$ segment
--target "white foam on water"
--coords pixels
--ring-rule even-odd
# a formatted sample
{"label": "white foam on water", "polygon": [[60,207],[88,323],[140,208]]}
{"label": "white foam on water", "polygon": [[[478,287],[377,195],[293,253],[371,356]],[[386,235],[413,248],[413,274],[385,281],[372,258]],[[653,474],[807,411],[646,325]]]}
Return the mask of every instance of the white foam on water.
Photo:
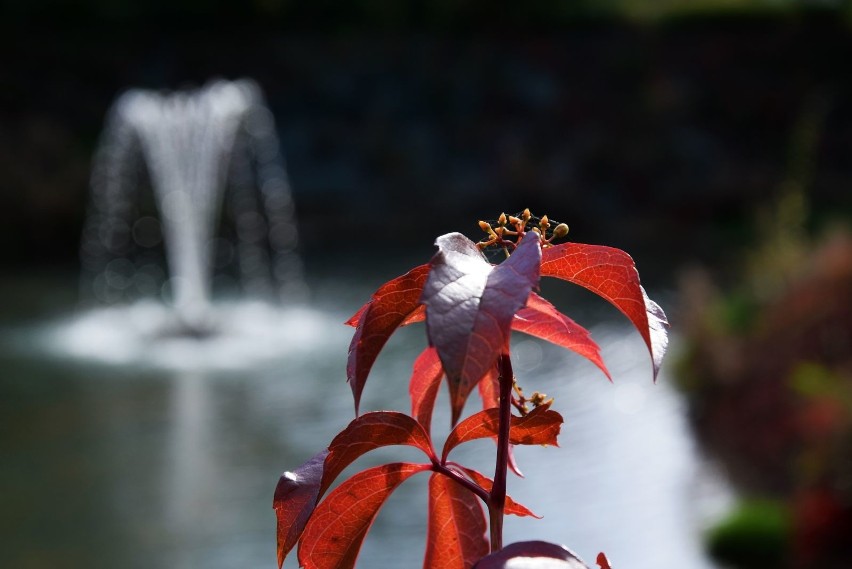
{"label": "white foam on water", "polygon": [[93,309],[51,322],[38,324],[28,335],[27,350],[53,356],[109,365],[161,369],[190,370],[238,370],[261,366],[286,359],[294,354],[317,351],[330,341],[339,344],[352,331],[341,325],[342,318],[305,305],[293,307],[281,307],[263,302],[249,300],[215,305],[212,315],[212,330],[208,335],[196,336],[182,333],[176,316],[167,306],[151,301],[140,301],[134,304]]}

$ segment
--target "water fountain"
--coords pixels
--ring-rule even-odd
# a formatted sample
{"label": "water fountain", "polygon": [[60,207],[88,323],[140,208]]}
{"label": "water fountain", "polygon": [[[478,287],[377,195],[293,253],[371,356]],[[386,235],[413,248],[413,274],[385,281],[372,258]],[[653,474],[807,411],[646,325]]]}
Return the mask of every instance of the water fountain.
{"label": "water fountain", "polygon": [[205,335],[216,329],[211,304],[214,276],[225,282],[239,282],[242,294],[254,298],[293,297],[301,286],[301,263],[295,252],[297,237],[290,191],[272,116],[256,83],[248,80],[228,81],[218,80],[196,90],[165,93],[135,89],[123,93],[111,108],[92,168],[90,206],[81,246],[84,296],[109,304],[145,296],[161,296],[173,305],[171,331],[192,335]]}

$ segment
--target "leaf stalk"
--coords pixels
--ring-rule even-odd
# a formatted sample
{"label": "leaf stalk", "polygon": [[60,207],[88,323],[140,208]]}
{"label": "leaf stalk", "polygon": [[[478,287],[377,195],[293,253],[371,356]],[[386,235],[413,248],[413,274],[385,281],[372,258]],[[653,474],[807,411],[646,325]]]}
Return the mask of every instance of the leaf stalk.
{"label": "leaf stalk", "polygon": [[432,466],[432,471],[438,473],[442,474],[452,479],[479,497],[484,502],[488,504],[490,497],[489,493],[485,491],[482,487],[467,478],[458,472],[436,461],[433,461]]}

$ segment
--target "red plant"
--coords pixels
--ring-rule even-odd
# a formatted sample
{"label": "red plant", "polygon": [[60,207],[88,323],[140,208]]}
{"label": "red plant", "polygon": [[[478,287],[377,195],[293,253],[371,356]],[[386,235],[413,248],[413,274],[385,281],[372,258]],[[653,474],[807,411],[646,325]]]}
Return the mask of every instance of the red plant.
{"label": "red plant", "polygon": [[[428,530],[424,567],[495,569],[514,559],[512,567],[523,567],[519,558],[549,558],[549,566],[586,567],[576,556],[563,547],[541,542],[524,542],[502,548],[503,514],[530,516],[532,512],[506,495],[507,468],[515,470],[512,445],[556,445],[563,418],[550,408],[552,402],[536,392],[528,399],[514,383],[509,341],[513,329],[570,349],[590,360],[609,377],[597,345],[586,331],[535,292],[541,276],[553,277],[581,285],[614,304],[636,326],[650,350],[655,378],[667,345],[666,320],[662,309],[646,295],[631,257],[620,249],[574,243],[552,244],[568,232],[564,223],[552,229],[547,217],[533,218],[527,210],[515,217],[502,215],[494,225],[479,222],[489,238],[476,244],[457,232],[437,238],[438,251],[430,262],[384,284],[347,323],[356,329],[349,348],[347,375],[354,398],[356,417],[324,450],[295,470],[281,475],[272,504],[277,514],[278,563],[298,544],[299,564],[308,569],[353,568],[361,545],[382,504],[398,485],[417,473],[430,472]],[[429,345],[415,361],[410,382],[411,415],[387,410],[359,414],[360,399],[371,368],[385,343],[396,329],[425,319]],[[333,480],[351,463],[370,450],[389,445],[408,445],[420,449],[427,459],[423,464],[395,463],[366,469],[340,484],[322,501]],[[484,438],[497,439],[497,457],[493,479],[449,460],[449,453],[461,443]],[[431,416],[442,378],[447,378],[454,427],[438,454],[430,434]],[[477,387],[484,409],[459,422],[465,402]],[[507,257],[501,264],[489,264],[481,249],[502,249]],[[608,569],[609,563],[602,553],[597,558],[598,566]]]}

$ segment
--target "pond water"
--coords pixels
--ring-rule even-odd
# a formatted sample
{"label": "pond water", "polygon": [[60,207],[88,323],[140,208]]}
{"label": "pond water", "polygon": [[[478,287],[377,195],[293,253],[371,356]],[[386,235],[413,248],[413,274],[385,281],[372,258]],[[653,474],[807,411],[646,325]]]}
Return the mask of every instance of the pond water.
{"label": "pond water", "polygon": [[[326,445],[353,417],[351,394],[345,382],[345,361],[351,330],[341,324],[369,294],[369,287],[337,287],[331,279],[311,284],[315,296],[310,306],[281,309],[246,302],[219,307],[222,334],[205,339],[157,337],[153,332],[164,313],[154,304],[79,313],[58,303],[36,321],[22,317],[0,329],[0,397],[0,566],[20,568],[270,568],[275,566],[275,521],[270,500],[280,472],[297,466]],[[519,448],[516,455],[526,479],[511,478],[509,493],[544,519],[507,518],[505,540],[542,539],[566,544],[590,562],[603,549],[618,567],[700,569],[713,567],[702,554],[701,530],[730,504],[731,492],[696,448],[687,428],[684,405],[672,387],[665,364],[656,386],[651,380],[649,357],[640,338],[613,309],[609,318],[590,326],[612,374],[613,384],[578,356],[521,336],[514,337],[515,367],[525,391],[541,390],[556,398],[554,406],[565,418],[559,448]],[[420,567],[423,554],[427,476],[417,476],[398,489],[380,513],[361,554],[359,566],[367,568]],[[425,344],[423,325],[403,329],[385,348],[365,389],[362,408],[408,410],[407,385],[412,361]],[[454,459],[490,474],[494,443],[479,440],[454,450]],[[365,456],[355,467],[399,460],[420,460],[416,450],[393,448]],[[438,439],[449,430],[444,393],[433,424]],[[298,566],[291,557],[284,567]]]}

